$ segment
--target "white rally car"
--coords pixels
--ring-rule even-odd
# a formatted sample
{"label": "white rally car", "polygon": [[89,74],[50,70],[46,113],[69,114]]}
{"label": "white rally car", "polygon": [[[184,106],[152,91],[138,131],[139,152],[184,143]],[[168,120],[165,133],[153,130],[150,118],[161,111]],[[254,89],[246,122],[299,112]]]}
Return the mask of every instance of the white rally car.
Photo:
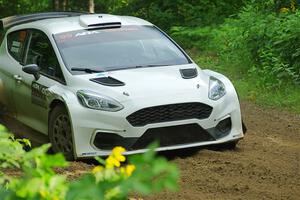
{"label": "white rally car", "polygon": [[0,20],[1,37],[0,60],[0,101],[19,121],[48,136],[55,152],[61,152],[69,159],[109,154],[113,146],[123,146],[128,150],[126,154],[145,152],[147,146],[154,141],[159,141],[160,145],[157,151],[176,149],[207,145],[225,144],[232,149],[244,135],[240,107],[237,94],[231,82],[224,75],[208,70],[201,70],[183,50],[174,41],[158,28],[149,22],[135,17],[100,14],[87,14],[68,12],[56,12],[8,17]]}

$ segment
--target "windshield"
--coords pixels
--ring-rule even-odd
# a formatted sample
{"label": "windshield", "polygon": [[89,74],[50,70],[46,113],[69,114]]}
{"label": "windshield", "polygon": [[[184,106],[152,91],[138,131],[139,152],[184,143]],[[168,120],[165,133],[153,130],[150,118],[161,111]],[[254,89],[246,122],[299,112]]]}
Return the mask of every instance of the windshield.
{"label": "windshield", "polygon": [[57,34],[54,37],[61,54],[66,65],[73,74],[84,73],[95,71],[103,71],[116,70],[128,68],[174,65],[181,65],[191,63],[180,49],[160,31],[156,28],[152,26],[123,26],[120,28],[112,29],[86,30],[75,31]]}

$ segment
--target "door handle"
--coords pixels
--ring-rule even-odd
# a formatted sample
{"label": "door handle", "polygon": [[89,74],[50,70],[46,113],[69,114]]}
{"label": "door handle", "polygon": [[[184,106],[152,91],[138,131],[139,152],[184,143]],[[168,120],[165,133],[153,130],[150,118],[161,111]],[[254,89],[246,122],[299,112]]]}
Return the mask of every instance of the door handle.
{"label": "door handle", "polygon": [[15,75],[13,76],[15,80],[19,83],[22,82],[22,77],[19,75]]}

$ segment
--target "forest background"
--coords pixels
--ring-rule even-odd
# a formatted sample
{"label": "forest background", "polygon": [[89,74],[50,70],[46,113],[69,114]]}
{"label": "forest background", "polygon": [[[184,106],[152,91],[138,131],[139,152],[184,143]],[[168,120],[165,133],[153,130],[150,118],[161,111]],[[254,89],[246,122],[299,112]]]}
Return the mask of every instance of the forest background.
{"label": "forest background", "polygon": [[15,15],[51,11],[75,11],[137,16],[150,21],[172,36],[178,43],[186,49],[194,60],[202,68],[209,68],[225,74],[233,81],[242,100],[250,101],[267,106],[277,107],[300,113],[300,57],[300,13],[298,9],[299,0],[269,0],[263,1],[255,0],[152,0],[25,0],[0,0],[0,18]]}

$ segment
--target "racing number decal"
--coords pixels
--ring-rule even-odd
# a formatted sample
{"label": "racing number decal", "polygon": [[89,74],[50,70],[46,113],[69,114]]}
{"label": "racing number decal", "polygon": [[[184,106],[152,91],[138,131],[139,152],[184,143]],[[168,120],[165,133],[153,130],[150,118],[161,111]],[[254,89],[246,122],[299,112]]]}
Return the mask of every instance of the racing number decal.
{"label": "racing number decal", "polygon": [[40,106],[44,108],[47,108],[47,99],[48,87],[42,85],[35,82],[33,82],[31,86],[31,99],[32,103]]}

